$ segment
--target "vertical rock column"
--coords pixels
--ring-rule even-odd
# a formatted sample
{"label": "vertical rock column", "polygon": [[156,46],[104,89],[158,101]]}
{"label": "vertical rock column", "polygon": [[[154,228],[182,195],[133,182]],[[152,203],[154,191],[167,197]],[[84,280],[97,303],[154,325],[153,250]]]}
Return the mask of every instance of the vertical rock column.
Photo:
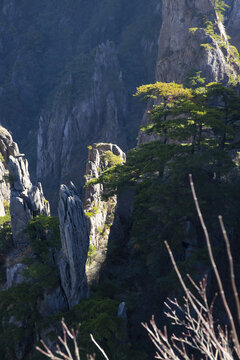
{"label": "vertical rock column", "polygon": [[[116,203],[117,201],[116,196],[112,197],[107,201],[102,201],[101,197],[104,192],[104,186],[101,184],[96,184],[87,187],[85,192],[84,207],[85,211],[88,216],[90,225],[90,243],[97,248],[105,243],[108,238],[110,226],[112,225]],[[109,143],[95,143],[90,147],[86,169],[86,181],[99,177],[101,173],[117,163],[126,162],[126,155],[117,145]]]}
{"label": "vertical rock column", "polygon": [[18,250],[27,245],[27,238],[24,231],[30,219],[38,214],[50,215],[50,209],[49,204],[44,197],[40,182],[37,186],[33,186],[31,182],[28,170],[28,163],[24,155],[20,153],[17,145],[13,140],[11,135],[8,130],[0,126],[0,206],[0,216],[4,216],[5,214],[3,203],[5,201],[10,202],[11,225],[13,236],[14,247]]}
{"label": "vertical rock column", "polygon": [[88,221],[84,213],[81,201],[74,185],[71,183],[70,188],[64,185],[61,185],[60,190],[60,197],[58,209],[62,249],[58,264],[60,272],[61,284],[66,296],[68,302],[69,308],[79,303],[82,298],[87,297],[89,293],[85,269],[89,245],[89,226]]}
{"label": "vertical rock column", "polygon": [[50,215],[50,209],[49,204],[44,197],[40,182],[37,186],[33,186],[30,180],[28,169],[28,163],[23,154],[19,154],[15,157],[10,155],[8,163],[9,175],[11,186],[10,208],[11,220],[11,225],[13,236],[13,241],[16,248],[27,245],[27,237],[24,231],[30,219],[39,214]]}

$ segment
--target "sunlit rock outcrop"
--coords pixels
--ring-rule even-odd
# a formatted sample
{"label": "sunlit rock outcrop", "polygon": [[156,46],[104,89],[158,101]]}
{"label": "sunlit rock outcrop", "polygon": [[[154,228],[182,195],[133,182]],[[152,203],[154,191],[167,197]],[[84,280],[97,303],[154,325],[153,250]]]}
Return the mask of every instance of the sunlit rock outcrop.
{"label": "sunlit rock outcrop", "polygon": [[[108,237],[110,225],[112,224],[116,202],[116,197],[112,197],[106,201],[101,200],[104,192],[104,186],[101,184],[92,184],[94,185],[87,186],[85,190],[84,209],[89,219],[90,225],[90,241],[95,247],[99,247],[101,240],[109,238]],[[126,161],[126,155],[116,144],[96,143],[89,147],[89,152],[86,169],[86,173],[85,177],[87,181],[98,178],[101,173],[113,165],[120,164]]]}
{"label": "sunlit rock outcrop", "polygon": [[50,215],[50,209],[49,204],[44,197],[40,182],[37,186],[32,185],[28,170],[28,163],[23,154],[20,154],[14,157],[10,155],[8,165],[11,187],[10,209],[11,219],[11,225],[13,236],[13,240],[16,247],[21,246],[27,243],[27,239],[24,231],[30,219],[34,216],[38,214]]}

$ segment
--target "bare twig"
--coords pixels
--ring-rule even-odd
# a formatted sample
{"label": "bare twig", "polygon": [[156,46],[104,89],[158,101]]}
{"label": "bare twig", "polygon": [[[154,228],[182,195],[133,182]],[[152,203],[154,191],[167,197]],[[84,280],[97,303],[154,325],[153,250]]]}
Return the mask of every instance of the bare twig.
{"label": "bare twig", "polygon": [[[205,359],[216,360],[232,360],[234,359],[230,345],[232,338],[234,345],[234,349],[239,360],[240,358],[239,343],[232,315],[226,299],[222,283],[213,255],[208,232],[199,205],[191,175],[190,176],[190,183],[193,196],[197,211],[204,233],[212,266],[216,276],[221,295],[231,326],[231,337],[229,337],[227,327],[223,330],[220,325],[214,327],[213,310],[213,306],[216,296],[209,306],[206,293],[207,285],[207,280],[206,276],[200,281],[199,285],[194,282],[190,275],[187,275],[198,295],[196,296],[190,291],[183,278],[179,270],[171,250],[167,242],[165,244],[169,253],[173,266],[186,295],[184,306],[180,306],[176,299],[170,299],[164,304],[167,308],[166,316],[171,319],[172,325],[182,326],[183,330],[180,336],[174,334],[168,339],[166,327],[163,332],[157,328],[153,317],[150,322],[151,328],[147,324],[143,324],[147,331],[157,350],[155,358],[162,360],[166,359],[171,360],[178,360],[180,355],[185,360],[194,359],[193,355],[187,353],[186,346],[199,351],[202,356],[201,360]],[[229,242],[224,225],[220,216],[220,222],[223,235],[226,243],[231,275],[233,289],[238,312],[240,315],[240,304],[235,281],[233,263]]]}
{"label": "bare twig", "polygon": [[[81,349],[79,346],[77,342],[78,331],[74,331],[73,329],[70,330],[67,326],[63,318],[61,322],[62,324],[63,337],[58,336],[58,339],[62,345],[63,349],[64,350],[61,350],[59,345],[57,345],[56,349],[55,354],[53,353],[43,340],[40,341],[43,346],[43,349],[37,346],[36,349],[44,355],[49,358],[53,360],[80,360],[80,355],[79,350]],[[73,358],[73,355],[69,349],[67,336],[73,341],[74,345],[74,350],[75,358]],[[93,337],[91,336],[92,340],[97,347],[98,347],[105,357],[106,360],[109,360],[104,352]],[[94,360],[95,356],[89,355],[87,353],[87,358],[90,360]],[[86,351],[87,350],[83,349],[82,350]]]}
{"label": "bare twig", "polygon": [[108,360],[109,360],[109,359],[104,351],[96,341],[93,336],[94,335],[90,334],[90,337],[93,342],[98,348],[102,353],[105,359]]}
{"label": "bare twig", "polygon": [[238,322],[240,326],[240,304],[239,297],[236,285],[235,278],[233,260],[230,245],[229,239],[223,222],[222,216],[219,216],[219,220],[223,236],[225,241],[228,257],[230,269],[231,280],[233,292],[237,310],[238,318]]}
{"label": "bare twig", "polygon": [[192,174],[189,175],[191,189],[193,197],[197,211],[204,233],[208,250],[209,256],[217,281],[220,292],[221,297],[226,311],[231,325],[233,341],[234,343],[236,352],[239,358],[240,358],[240,346],[239,342],[235,325],[231,311],[227,302],[222,283],[216,264],[213,255],[210,241],[208,231],[205,224],[201,211],[198,201],[192,177]]}

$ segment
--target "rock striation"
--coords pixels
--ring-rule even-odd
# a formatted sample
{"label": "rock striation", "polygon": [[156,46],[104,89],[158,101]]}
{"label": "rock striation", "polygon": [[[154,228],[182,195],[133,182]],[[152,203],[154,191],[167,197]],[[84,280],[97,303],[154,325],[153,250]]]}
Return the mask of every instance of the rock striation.
{"label": "rock striation", "polygon": [[51,110],[42,114],[39,124],[38,141],[38,148],[37,177],[43,182],[44,188],[47,192],[51,192],[55,188],[57,183],[67,183],[71,180],[78,186],[83,185],[83,177],[85,170],[85,160],[87,157],[87,147],[97,140],[111,142],[120,140],[122,146],[126,146],[126,134],[122,131],[126,117],[126,91],[124,87],[120,68],[115,46],[109,41],[98,46],[95,55],[88,81],[88,92],[80,93],[74,97],[72,95],[72,88],[75,80],[73,76],[69,76],[66,82],[64,89],[60,91]]}
{"label": "rock striation", "polygon": [[85,268],[88,253],[89,243],[89,226],[88,221],[85,215],[79,195],[74,185],[71,183],[69,188],[65,185],[61,185],[60,190],[60,195],[58,211],[60,226],[60,230],[62,249],[58,261],[58,265],[60,273],[60,281],[68,302],[69,308],[70,308],[79,303],[82,298],[88,297],[89,293]]}
{"label": "rock striation", "polygon": [[[195,0],[190,2],[186,0],[163,0],[162,10],[163,20],[159,41],[161,45],[159,48],[156,72],[156,80],[159,81],[169,82],[173,81],[182,83],[190,70],[202,71],[202,76],[206,78],[209,82],[214,81],[218,81],[227,83],[231,78],[236,80],[239,73],[239,67],[229,61],[229,45],[224,26],[218,18],[211,0]],[[217,23],[215,31],[217,35],[221,38],[225,46],[220,46],[217,40],[211,34],[207,34],[204,28],[204,21],[207,19]],[[207,47],[200,46],[208,43]]]}
{"label": "rock striation", "polygon": [[50,215],[50,207],[48,202],[45,198],[43,194],[41,183],[36,186],[32,185],[28,170],[28,163],[23,154],[19,154],[14,157],[10,155],[8,163],[9,174],[11,186],[10,208],[11,220],[11,225],[13,236],[13,242],[16,247],[21,247],[27,244],[27,237],[24,231],[30,219],[39,214]]}
{"label": "rock striation", "polygon": [[[190,74],[195,71],[200,71],[202,76],[209,82],[233,83],[238,79],[240,72],[240,68],[238,63],[234,62],[231,53],[231,47],[224,26],[216,12],[212,0],[195,0],[191,1],[183,0],[162,0],[162,12],[163,20],[160,32],[159,41],[159,47],[156,68],[156,81],[165,82],[172,82],[183,83]],[[235,27],[238,23],[238,18],[234,15],[240,11],[240,2],[237,0],[231,3],[231,14],[229,15],[228,28],[232,29],[232,33],[236,35]],[[146,135],[140,131],[137,142],[141,143],[156,140],[156,135]],[[206,19],[217,25],[214,27],[214,34],[206,31]],[[148,123],[149,117],[146,112],[141,123],[144,125]],[[233,11],[234,7],[236,11]]]}
{"label": "rock striation", "polygon": [[44,197],[40,182],[36,187],[31,182],[28,170],[28,163],[24,155],[20,153],[17,145],[13,140],[11,134],[4,128],[0,126],[0,181],[0,213],[3,217],[5,215],[4,206],[4,201],[10,202],[11,225],[13,236],[13,241],[16,248],[26,245],[27,240],[24,231],[29,220],[34,216],[38,214],[50,215],[50,209],[49,204]]}
{"label": "rock striation", "polygon": [[14,156],[18,154],[19,154],[18,146],[17,145],[13,140],[11,135],[4,127],[0,126],[0,216],[4,216],[6,215],[4,206],[4,202],[7,202],[9,205],[10,199],[10,184],[8,180],[9,178],[9,173],[7,163],[10,155]]}
{"label": "rock striation", "polygon": [[[127,131],[122,131],[120,147],[126,140],[125,133],[128,133],[129,147],[134,145],[143,106],[137,106],[138,102],[131,98],[135,88],[140,82],[150,82],[154,77],[154,69],[157,52],[157,43],[161,21],[161,6],[159,0],[141,0],[141,7],[138,0],[131,0],[130,6],[126,0],[120,0],[109,7],[109,0],[94,3],[82,0],[78,1],[72,1],[60,0],[56,1],[42,0],[36,3],[31,0],[20,2],[13,0],[3,0],[0,4],[0,55],[0,73],[5,75],[0,78],[0,101],[1,123],[12,131],[20,147],[28,159],[31,172],[35,168],[41,157],[40,153],[36,162],[35,149],[40,113],[45,118],[49,112],[53,121],[56,107],[61,110],[61,116],[71,117],[84,98],[87,106],[84,110],[93,114],[93,122],[97,119],[94,108],[95,102],[88,101],[89,84],[93,89],[92,77],[94,73],[81,66],[82,56],[91,58],[95,56],[97,50],[107,45],[108,41],[114,42],[115,54],[119,60],[119,73],[108,71],[108,78],[104,78],[104,84],[108,84],[109,90],[113,95],[104,94],[106,107],[99,107],[105,115],[110,113],[116,106],[121,112],[121,107],[119,95],[119,87],[115,81],[115,75],[120,76],[125,88],[124,93],[129,102],[128,113],[121,123],[121,127]],[[68,91],[64,99],[60,98],[56,102],[56,98],[64,87],[72,88],[72,92]],[[98,141],[116,141],[116,139],[95,137],[90,139],[88,144]],[[116,131],[114,119],[107,130],[103,121],[102,132]],[[56,180],[54,188],[56,197],[60,187]],[[102,60],[101,49],[100,54],[96,56],[96,61]],[[76,146],[75,156],[79,156],[79,150]],[[111,53],[105,53],[109,62]],[[63,134],[59,131],[54,138],[60,133],[60,141]],[[87,66],[91,63],[93,59],[88,59]],[[92,126],[91,121],[89,129],[91,134]],[[53,166],[47,161],[46,166]],[[86,152],[82,157],[83,162],[85,158]],[[80,172],[76,168],[75,175]],[[67,164],[60,162],[66,168]],[[83,165],[82,177],[85,170]],[[63,174],[68,175],[70,179],[72,174]],[[86,79],[91,81],[86,83]],[[49,152],[51,158],[51,148]]]}
{"label": "rock striation", "polygon": [[231,40],[230,40],[233,44],[235,46],[240,50],[240,38],[239,34],[240,24],[240,0],[228,0],[227,2],[230,7],[227,13],[226,27],[227,29],[228,34],[231,36]]}
{"label": "rock striation", "polygon": [[[103,201],[101,197],[104,193],[104,186],[101,184],[95,184],[86,187],[84,201],[84,209],[88,217],[90,225],[90,243],[98,248],[108,238],[109,230],[113,220],[116,203],[116,197],[112,197],[107,201]],[[86,169],[86,173],[85,177],[87,182],[98,177],[101,173],[114,165],[114,161],[120,163],[126,161],[126,155],[116,144],[100,143],[96,143],[89,147],[89,151]]]}

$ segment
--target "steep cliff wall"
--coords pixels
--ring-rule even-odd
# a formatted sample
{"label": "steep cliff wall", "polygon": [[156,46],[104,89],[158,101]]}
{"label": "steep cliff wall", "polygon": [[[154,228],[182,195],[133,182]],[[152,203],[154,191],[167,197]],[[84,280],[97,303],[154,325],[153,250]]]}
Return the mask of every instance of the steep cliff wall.
{"label": "steep cliff wall", "polygon": [[59,217],[62,248],[58,263],[60,274],[61,283],[67,299],[69,307],[70,308],[79,303],[81,299],[89,296],[85,267],[87,258],[89,243],[89,225],[83,210],[82,203],[74,185],[72,184],[69,189],[66,185],[61,185],[58,211]]}
{"label": "steep cliff wall", "polygon": [[29,220],[34,216],[38,214],[50,215],[50,209],[49,204],[44,197],[40,183],[35,187],[31,182],[28,170],[28,162],[23,154],[20,153],[17,145],[13,140],[11,134],[4,128],[0,126],[0,150],[1,154],[0,163],[0,174],[1,178],[0,191],[0,202],[1,216],[5,216],[4,205],[4,201],[10,202],[11,225],[13,236],[14,246],[23,245],[26,239],[24,231]]}
{"label": "steep cliff wall", "polygon": [[240,50],[240,37],[239,33],[240,25],[240,0],[230,0],[226,2],[230,7],[227,12],[226,22],[226,26],[228,34],[231,38],[231,43],[238,48],[239,52]]}
{"label": "steep cliff wall", "polygon": [[84,80],[88,83],[88,90],[87,94],[77,96],[73,101],[73,85],[76,80],[73,76],[69,75],[65,89],[58,94],[53,110],[50,112],[43,114],[41,118],[38,139],[38,153],[37,174],[38,178],[42,180],[47,190],[51,191],[62,182],[67,182],[71,180],[78,185],[84,172],[87,155],[87,146],[93,143],[97,140],[104,141],[119,141],[125,148],[127,145],[127,135],[124,130],[124,124],[126,120],[126,104],[127,100],[115,47],[108,41],[97,48],[91,68],[89,78]]}
{"label": "steep cliff wall", "polygon": [[[0,6],[0,71],[2,75],[0,82],[0,99],[1,123],[13,132],[14,137],[29,160],[31,174],[35,175],[35,169],[38,162],[38,179],[43,182],[44,190],[49,179],[53,181],[46,194],[49,199],[49,192],[54,192],[56,201],[61,176],[62,181],[72,180],[79,184],[77,177],[83,177],[87,152],[86,145],[98,141],[116,142],[125,149],[134,145],[143,108],[132,96],[136,86],[154,80],[154,71],[157,52],[157,44],[161,20],[161,7],[159,0],[125,1],[94,0],[90,2],[84,0],[72,1],[25,0],[20,2],[12,0],[2,2]],[[39,135],[38,156],[36,146],[37,132]],[[38,125],[41,116],[39,134]],[[57,151],[53,144],[57,144]]]}
{"label": "steep cliff wall", "polygon": [[[234,49],[231,49],[231,44],[226,32],[225,27],[215,9],[212,0],[199,0],[190,2],[186,0],[162,0],[162,13],[163,19],[162,26],[160,31],[158,55],[156,69],[156,81],[184,83],[191,74],[200,71],[202,76],[209,82],[215,81],[226,83],[235,83],[239,80],[240,72],[239,62],[234,61]],[[235,45],[239,45],[238,41],[240,38],[239,33],[236,29],[238,28],[238,15],[240,5],[239,0],[229,2],[229,8],[225,15],[227,27],[233,36]],[[143,134],[141,131],[138,138],[139,143],[150,141],[156,137]],[[148,123],[148,116],[146,112],[141,123],[144,124]],[[209,32],[209,25],[211,29]]]}
{"label": "steep cliff wall", "polygon": [[[162,7],[163,21],[159,41],[161,45],[159,48],[156,73],[156,80],[161,81],[171,82],[169,81],[183,82],[191,70],[202,71],[202,76],[206,77],[207,81],[219,81],[227,83],[231,77],[236,79],[240,69],[229,61],[229,43],[222,23],[217,20],[217,15],[211,0],[185,1],[179,0],[163,0],[163,9]],[[204,24],[206,20],[217,22],[215,32],[221,39],[225,46],[220,46],[214,35],[206,32]],[[207,47],[201,45],[208,44]]]}

